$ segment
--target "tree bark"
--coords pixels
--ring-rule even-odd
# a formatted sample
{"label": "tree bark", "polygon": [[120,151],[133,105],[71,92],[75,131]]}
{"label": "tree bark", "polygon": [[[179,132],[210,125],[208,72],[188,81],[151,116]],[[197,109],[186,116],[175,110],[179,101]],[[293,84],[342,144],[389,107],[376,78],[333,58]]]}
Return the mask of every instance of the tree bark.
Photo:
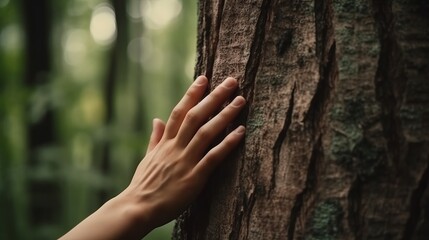
{"label": "tree bark", "polygon": [[212,88],[229,75],[240,80],[240,92],[248,101],[247,109],[234,124],[245,124],[247,128],[245,142],[213,175],[206,189],[197,200],[177,221],[173,239],[425,239],[429,233],[429,94],[429,4],[424,1],[375,1],[350,0],[326,1],[259,0],[243,1],[201,1],[199,5],[197,75],[204,74],[211,78]]}

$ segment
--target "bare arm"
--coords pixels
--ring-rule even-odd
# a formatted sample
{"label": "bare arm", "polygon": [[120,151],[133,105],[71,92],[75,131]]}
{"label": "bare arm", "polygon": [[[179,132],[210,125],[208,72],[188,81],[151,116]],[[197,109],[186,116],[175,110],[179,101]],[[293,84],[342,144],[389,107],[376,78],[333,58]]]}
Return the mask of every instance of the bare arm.
{"label": "bare arm", "polygon": [[65,235],[60,239],[140,239],[153,229],[177,217],[195,198],[202,189],[211,173],[218,164],[237,146],[244,135],[244,127],[240,126],[224,138],[218,145],[211,147],[216,138],[238,114],[245,104],[245,98],[238,96],[218,114],[214,115],[235,91],[238,85],[237,81],[232,78],[228,78],[206,97],[202,99],[208,84],[207,77],[200,76],[190,87],[184,96],[173,110],[166,124],[156,118],[153,123],[153,129],[146,155],[139,165],[129,186],[121,193],[109,201]]}

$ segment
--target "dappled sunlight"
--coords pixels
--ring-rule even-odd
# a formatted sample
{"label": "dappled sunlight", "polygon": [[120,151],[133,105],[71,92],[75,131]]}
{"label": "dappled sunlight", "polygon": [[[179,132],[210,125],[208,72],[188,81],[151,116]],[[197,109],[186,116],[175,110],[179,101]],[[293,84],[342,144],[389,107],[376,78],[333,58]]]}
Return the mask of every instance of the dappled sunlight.
{"label": "dappled sunlight", "polygon": [[142,15],[144,19],[144,23],[148,28],[155,29],[163,28],[173,21],[182,11],[182,3],[177,0],[142,0],[141,9]]}
{"label": "dappled sunlight", "polygon": [[88,134],[83,133],[79,133],[73,138],[71,148],[73,167],[77,168],[81,170],[86,170],[90,169],[91,165],[93,146],[94,145],[91,138]]}
{"label": "dappled sunlight", "polygon": [[142,16],[141,5],[143,1],[141,0],[129,0],[129,3],[126,10],[128,15],[133,21],[137,22],[141,21]]}
{"label": "dappled sunlight", "polygon": [[[5,116],[0,123],[0,141],[5,148],[0,150],[0,196],[10,196],[0,209],[0,239],[55,239],[88,215],[108,198],[121,191],[128,183],[145,150],[151,129],[151,120],[155,117],[166,119],[171,110],[191,82],[195,60],[196,28],[196,2],[180,0],[130,0],[114,2],[102,0],[47,1],[40,2],[0,0],[0,112]],[[37,205],[33,204],[34,192],[29,186],[34,183],[34,179],[44,180],[36,200],[42,202],[56,201],[56,206],[44,206],[54,220],[41,220],[32,214]],[[156,230],[144,239],[170,239],[172,223]],[[19,220],[26,223],[35,220],[35,225],[17,225]],[[13,205],[17,210],[6,212],[8,205]],[[32,152],[44,153],[33,159]],[[56,188],[48,189],[44,183],[52,185]],[[39,16],[27,13],[36,10]],[[29,132],[33,127],[38,132]]]}
{"label": "dappled sunlight", "polygon": [[113,10],[110,5],[106,4],[102,4],[97,6],[94,11],[91,18],[90,25],[90,31],[93,38],[96,43],[103,45],[107,45],[114,41],[116,37],[116,25],[115,14]]}
{"label": "dappled sunlight", "polygon": [[150,39],[149,39],[145,37],[139,37],[141,38],[136,38],[131,40],[128,45],[127,48],[127,54],[131,61],[138,63],[146,63],[150,61],[153,55],[154,51],[154,47]]}
{"label": "dappled sunlight", "polygon": [[98,89],[90,88],[86,88],[82,94],[82,98],[80,104],[81,113],[79,116],[79,121],[83,121],[83,123],[94,126],[101,124],[105,116],[104,104],[102,100],[102,97]]}
{"label": "dappled sunlight", "polygon": [[64,55],[64,60],[67,64],[72,65],[76,65],[80,63],[86,58],[87,54],[87,47],[86,43],[87,35],[87,31],[80,29],[73,29],[75,30],[70,30],[65,34],[62,45],[63,45],[64,50],[63,57]]}
{"label": "dappled sunlight", "polygon": [[4,7],[8,5],[7,4],[9,3],[9,0],[0,0],[0,7]]}
{"label": "dappled sunlight", "polygon": [[21,48],[22,44],[22,40],[23,36],[22,35],[22,31],[19,27],[18,25],[12,24],[0,30],[0,47],[6,50],[7,51],[12,51]]}

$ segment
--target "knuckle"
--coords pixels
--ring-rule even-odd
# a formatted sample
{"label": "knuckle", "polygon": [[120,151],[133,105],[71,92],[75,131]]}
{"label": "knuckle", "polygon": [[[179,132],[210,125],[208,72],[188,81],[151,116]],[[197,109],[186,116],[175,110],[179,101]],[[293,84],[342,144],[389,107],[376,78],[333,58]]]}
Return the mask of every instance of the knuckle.
{"label": "knuckle", "polygon": [[206,127],[202,127],[197,131],[196,136],[199,140],[204,140],[211,139],[213,137],[211,131],[209,131]]}
{"label": "knuckle", "polygon": [[225,137],[221,143],[221,147],[225,148],[229,148],[230,146],[235,145],[235,141],[234,137],[233,137],[230,135],[229,135]]}
{"label": "knuckle", "polygon": [[213,91],[213,92],[209,94],[211,95],[209,95],[212,100],[218,102],[216,101],[220,101],[222,100],[222,96],[223,94],[218,91]]}
{"label": "knuckle", "polygon": [[191,123],[198,123],[200,120],[200,118],[198,114],[193,110],[192,110],[188,112],[185,117],[185,121]]}
{"label": "knuckle", "polygon": [[177,107],[176,107],[172,110],[170,118],[173,120],[177,120],[181,118],[183,114],[183,110],[181,108]]}
{"label": "knuckle", "polygon": [[196,86],[192,86],[192,87],[188,89],[186,93],[185,92],[186,97],[193,99],[196,98],[198,90],[198,87]]}
{"label": "knuckle", "polygon": [[230,115],[230,111],[229,110],[231,109],[226,108],[224,109],[220,112],[218,114],[216,117],[221,121],[227,120],[228,119]]}
{"label": "knuckle", "polygon": [[228,147],[226,146],[230,146],[234,144],[235,144],[234,138],[230,136],[227,136],[224,140],[225,146]]}
{"label": "knuckle", "polygon": [[208,152],[205,156],[206,160],[210,161],[210,162],[215,160],[216,158],[217,160],[217,154],[212,150]]}

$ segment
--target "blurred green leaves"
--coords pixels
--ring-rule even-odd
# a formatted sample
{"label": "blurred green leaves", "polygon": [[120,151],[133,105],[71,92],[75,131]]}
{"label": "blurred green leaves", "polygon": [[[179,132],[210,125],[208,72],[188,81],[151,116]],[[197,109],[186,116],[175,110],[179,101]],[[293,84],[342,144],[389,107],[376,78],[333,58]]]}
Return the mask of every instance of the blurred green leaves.
{"label": "blurred green leaves", "polygon": [[[41,72],[36,76],[44,79],[44,83],[33,86],[26,86],[25,77],[28,54],[25,44],[27,37],[22,7],[25,0],[17,1],[0,0],[0,239],[40,239],[55,238],[69,229],[97,208],[105,198],[112,197],[127,185],[136,166],[143,156],[150,131],[152,117],[158,117],[164,119],[192,80],[196,39],[196,2],[175,0],[127,0],[124,9],[114,9],[118,1],[82,0],[49,1],[49,10],[52,14],[49,56],[52,60],[50,70]],[[53,125],[49,127],[55,130],[55,142],[32,149],[28,142],[28,127],[40,122],[48,111],[53,113]],[[30,218],[34,212],[40,212],[40,206],[32,202],[38,190],[34,188],[34,182],[38,186],[60,185],[60,191],[53,191],[40,199],[48,203],[60,199],[61,203],[51,205],[60,209],[44,209],[48,211],[55,211],[60,221],[39,220]],[[162,231],[152,233],[147,239],[162,239],[171,233]],[[114,88],[107,92],[109,82]],[[172,229],[171,223],[166,229]]]}

